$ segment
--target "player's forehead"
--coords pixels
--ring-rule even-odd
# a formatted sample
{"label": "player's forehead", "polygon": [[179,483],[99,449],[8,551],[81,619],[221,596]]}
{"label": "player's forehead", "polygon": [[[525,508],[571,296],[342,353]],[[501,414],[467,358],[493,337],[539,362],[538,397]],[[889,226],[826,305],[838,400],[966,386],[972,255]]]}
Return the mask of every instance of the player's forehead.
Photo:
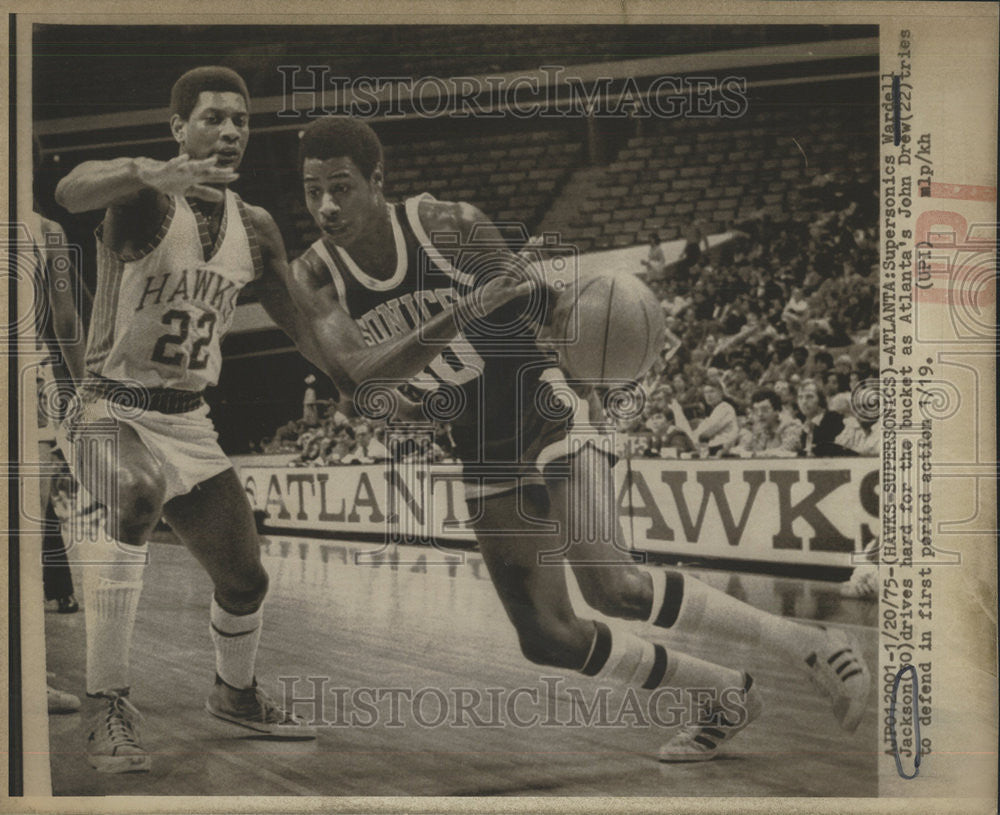
{"label": "player's forehead", "polygon": [[363,175],[353,160],[348,155],[328,158],[306,157],[303,162],[303,182],[327,182],[350,179],[362,179]]}
{"label": "player's forehead", "polygon": [[248,113],[246,101],[242,94],[231,91],[223,91],[203,90],[199,94],[190,117],[196,116],[210,110],[216,110],[230,115]]}

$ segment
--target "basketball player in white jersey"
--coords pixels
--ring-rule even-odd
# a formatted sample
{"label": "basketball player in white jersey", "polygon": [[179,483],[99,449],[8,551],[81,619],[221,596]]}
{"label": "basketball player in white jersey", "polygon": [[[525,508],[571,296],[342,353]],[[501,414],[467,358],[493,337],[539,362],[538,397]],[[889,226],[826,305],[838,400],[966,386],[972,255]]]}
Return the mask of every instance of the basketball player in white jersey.
{"label": "basketball player in white jersey", "polygon": [[[254,669],[268,579],[262,564],[253,516],[241,484],[218,443],[202,391],[217,382],[221,361],[220,342],[231,324],[239,290],[254,282],[275,322],[295,338],[294,307],[281,280],[287,269],[284,247],[274,221],[264,210],[246,204],[226,186],[234,180],[249,138],[249,94],[241,77],[227,68],[205,67],[186,72],[172,87],[170,127],[180,155],[166,162],[141,157],[82,163],[58,184],[56,198],[70,212],[107,209],[98,233],[98,280],[87,348],[82,417],[76,432],[78,478],[108,509],[108,540],[104,546],[103,565],[85,568],[84,598],[87,620],[87,694],[106,701],[87,744],[90,764],[104,772],[148,771],[151,758],[139,739],[137,712],[128,699],[130,641],[142,584],[147,536],[162,515],[207,571],[214,584],[209,628],[216,655],[216,679],[205,707],[216,717],[275,738],[313,738],[314,733],[268,698],[257,686]],[[87,433],[109,425],[116,444],[87,444]]]}
{"label": "basketball player in white jersey", "polygon": [[[573,432],[588,422],[586,400],[561,414],[541,407],[559,399],[553,388],[564,382],[553,359],[535,345],[528,299],[515,300],[485,319],[471,318],[454,304],[476,295],[479,270],[533,276],[514,258],[494,249],[477,253],[475,245],[503,243],[501,234],[476,207],[421,196],[394,205],[384,201],[382,149],[375,132],[361,121],[341,117],[316,120],[305,129],[299,146],[306,204],[323,236],[292,265],[293,295],[325,346],[339,351],[324,364],[343,393],[354,393],[371,379],[396,380],[403,395],[426,404],[434,389],[461,390],[463,411],[451,421],[480,550],[527,659],[536,664],[580,671],[601,681],[653,689],[665,686],[714,691],[692,719],[660,749],[663,761],[700,761],[715,757],[720,746],[760,714],[760,691],[747,673],[701,660],[575,614],[570,602],[563,563],[542,556],[560,548],[538,521],[554,521],[586,602],[606,615],[651,623],[666,629],[756,645],[801,668],[830,700],[843,729],[854,731],[862,717],[870,683],[868,669],[845,635],[766,614],[679,571],[640,569],[625,552],[612,479],[613,457],[591,443],[569,446]],[[578,517],[596,505],[598,522],[589,526]],[[464,247],[462,269],[450,265],[456,245]]]}

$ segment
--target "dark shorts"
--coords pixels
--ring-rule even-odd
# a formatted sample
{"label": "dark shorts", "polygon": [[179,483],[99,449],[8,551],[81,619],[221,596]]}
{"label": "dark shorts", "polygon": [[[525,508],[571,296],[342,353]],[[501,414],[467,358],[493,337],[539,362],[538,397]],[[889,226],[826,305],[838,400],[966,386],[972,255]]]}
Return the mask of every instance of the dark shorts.
{"label": "dark shorts", "polygon": [[520,420],[504,433],[496,433],[492,427],[453,427],[452,434],[456,444],[456,453],[463,465],[462,477],[467,502],[508,494],[528,485],[545,485],[546,478],[559,477],[569,459],[588,445],[606,453],[613,466],[615,462],[614,438],[603,425],[592,422],[588,400],[580,396],[573,402],[562,396],[568,388],[554,388],[543,380],[538,386],[543,390],[541,397],[522,409]]}

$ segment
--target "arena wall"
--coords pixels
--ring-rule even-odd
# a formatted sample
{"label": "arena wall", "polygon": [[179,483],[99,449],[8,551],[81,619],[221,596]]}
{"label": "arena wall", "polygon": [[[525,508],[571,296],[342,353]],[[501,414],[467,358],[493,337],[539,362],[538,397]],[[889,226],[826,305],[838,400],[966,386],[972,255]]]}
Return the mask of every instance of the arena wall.
{"label": "arena wall", "polygon": [[[642,459],[617,464],[618,508],[628,549],[668,560],[705,563],[739,561],[752,568],[778,565],[801,569],[846,570],[852,567],[852,557],[877,531],[879,460],[872,458],[833,459],[660,460]],[[268,465],[250,456],[236,458],[238,471],[254,509],[263,514],[263,531],[350,538],[365,536],[379,544],[410,543],[466,548],[475,542],[464,500],[460,465],[366,465],[310,468]],[[592,513],[581,513],[580,523],[600,530],[603,519]],[[566,538],[552,529],[554,557]],[[572,546],[564,554],[572,559]]]}

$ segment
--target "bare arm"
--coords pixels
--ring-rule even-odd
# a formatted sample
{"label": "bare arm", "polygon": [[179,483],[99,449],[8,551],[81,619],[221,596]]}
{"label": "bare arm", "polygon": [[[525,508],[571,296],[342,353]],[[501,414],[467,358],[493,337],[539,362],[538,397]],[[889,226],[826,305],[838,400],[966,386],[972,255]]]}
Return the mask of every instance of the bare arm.
{"label": "bare arm", "polygon": [[55,194],[56,200],[63,207],[73,213],[105,208],[109,206],[126,203],[145,187],[139,176],[139,164],[147,159],[131,158],[121,158],[105,161],[90,161],[80,164],[58,183]]}
{"label": "bare arm", "polygon": [[729,405],[724,402],[716,406],[706,418],[698,425],[696,432],[697,438],[708,440],[726,428],[727,425],[734,423],[736,418],[734,409]]}
{"label": "bare arm", "polygon": [[[289,290],[317,345],[322,361],[319,365],[345,393],[350,394],[363,382],[376,378],[405,381],[416,375],[439,355],[445,345],[451,342],[468,322],[483,316],[516,298],[529,294],[533,283],[511,275],[495,277],[473,293],[462,298],[418,327],[378,345],[367,346],[357,325],[339,301],[335,287],[326,270],[305,256],[291,263]],[[469,223],[448,219],[447,214],[439,211],[439,222],[426,224],[428,233],[447,225],[462,232],[469,227]]]}
{"label": "bare arm", "polygon": [[145,189],[153,189],[164,195],[179,194],[191,194],[215,202],[222,200],[223,192],[208,185],[232,183],[239,176],[230,169],[216,166],[216,159],[191,160],[188,156],[182,155],[166,162],[145,158],[121,158],[104,161],[91,161],[80,164],[58,183],[56,190],[56,200],[61,206],[74,213],[120,206],[130,203]]}
{"label": "bare arm", "polygon": [[[481,316],[467,297],[448,307],[417,328],[378,345],[367,346],[356,323],[340,303],[332,281],[325,279],[304,260],[298,259],[291,264],[292,287],[295,299],[310,334],[314,337],[321,359],[316,362],[342,390],[351,395],[361,383],[376,378],[404,381],[411,379],[438,356],[444,347],[457,336],[463,323],[471,315]],[[519,295],[528,284],[514,285],[508,280],[505,285],[491,285],[492,291],[481,299],[486,308],[497,307]]]}

